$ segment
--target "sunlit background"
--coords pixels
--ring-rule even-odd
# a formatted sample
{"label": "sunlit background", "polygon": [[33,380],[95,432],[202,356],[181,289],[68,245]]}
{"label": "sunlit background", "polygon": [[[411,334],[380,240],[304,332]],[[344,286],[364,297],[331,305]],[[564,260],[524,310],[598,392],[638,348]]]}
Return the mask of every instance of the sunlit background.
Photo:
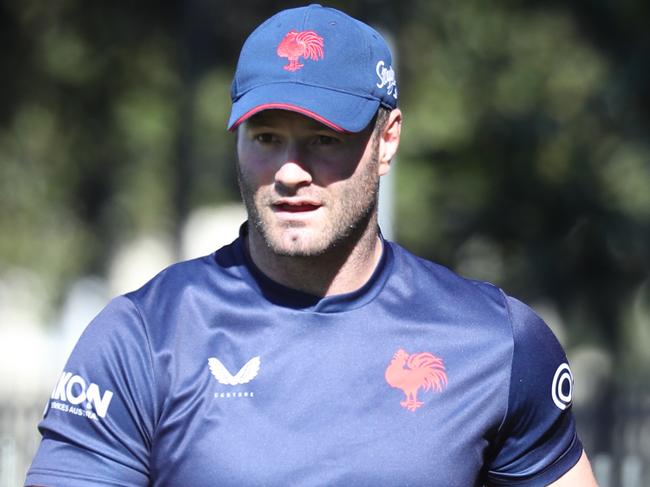
{"label": "sunlit background", "polygon": [[[576,380],[574,407],[580,432],[602,487],[641,487],[650,485],[650,28],[650,3],[642,1],[421,1],[355,0],[329,2],[376,27],[391,40],[397,55],[400,103],[405,116],[403,142],[393,177],[394,196],[385,205],[393,238],[412,251],[475,279],[489,280],[532,305],[547,321],[567,349]],[[236,57],[247,34],[268,15],[297,2],[266,1],[226,2],[204,0],[123,2],[67,0],[6,0],[0,4],[0,478],[0,487],[20,485],[39,438],[36,426],[50,392],[79,333],[110,297],[136,288],[169,263],[207,253],[234,238],[244,217],[235,181],[233,136],[224,130],[230,106],[229,90]]]}

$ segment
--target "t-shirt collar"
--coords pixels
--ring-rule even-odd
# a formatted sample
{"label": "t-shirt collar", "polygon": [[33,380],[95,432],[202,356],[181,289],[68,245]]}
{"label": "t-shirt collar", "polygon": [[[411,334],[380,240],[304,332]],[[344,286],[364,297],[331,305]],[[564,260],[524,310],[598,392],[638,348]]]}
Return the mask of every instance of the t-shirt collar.
{"label": "t-shirt collar", "polygon": [[265,298],[276,305],[299,310],[323,313],[343,312],[361,307],[373,300],[384,286],[392,268],[393,260],[392,250],[389,244],[379,232],[382,245],[382,253],[379,261],[369,280],[360,288],[352,292],[322,297],[296,290],[278,283],[269,278],[253,263],[245,244],[245,240],[247,233],[247,222],[240,227],[239,237],[234,243],[234,250],[238,260],[243,264],[242,277]]}

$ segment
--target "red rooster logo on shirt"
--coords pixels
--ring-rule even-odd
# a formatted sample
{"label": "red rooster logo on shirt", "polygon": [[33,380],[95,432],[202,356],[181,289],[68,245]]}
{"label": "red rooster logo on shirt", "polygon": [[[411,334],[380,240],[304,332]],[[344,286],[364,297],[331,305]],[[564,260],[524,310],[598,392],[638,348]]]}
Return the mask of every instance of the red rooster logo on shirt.
{"label": "red rooster logo on shirt", "polygon": [[404,349],[398,349],[385,372],[385,378],[389,385],[402,390],[406,396],[405,400],[400,402],[401,406],[413,412],[424,404],[416,398],[419,389],[441,392],[447,384],[448,380],[444,365],[443,360],[427,352],[409,355]]}
{"label": "red rooster logo on shirt", "polygon": [[288,59],[288,64],[283,68],[288,71],[295,71],[305,66],[298,62],[300,57],[317,61],[324,57],[323,45],[324,46],[323,38],[313,31],[305,31],[299,32],[292,30],[287,33],[278,46],[277,51],[278,56],[283,57]]}

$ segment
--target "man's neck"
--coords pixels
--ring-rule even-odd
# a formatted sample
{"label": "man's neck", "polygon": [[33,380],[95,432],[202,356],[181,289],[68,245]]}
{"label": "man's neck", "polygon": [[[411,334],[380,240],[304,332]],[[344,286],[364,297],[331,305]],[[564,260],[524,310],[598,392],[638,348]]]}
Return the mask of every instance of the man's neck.
{"label": "man's neck", "polygon": [[267,277],[287,287],[318,296],[325,296],[352,292],[362,287],[370,278],[381,258],[383,247],[376,222],[372,222],[359,238],[340,244],[321,255],[313,257],[292,257],[277,255],[270,250],[258,234],[248,234],[245,243],[252,261]]}

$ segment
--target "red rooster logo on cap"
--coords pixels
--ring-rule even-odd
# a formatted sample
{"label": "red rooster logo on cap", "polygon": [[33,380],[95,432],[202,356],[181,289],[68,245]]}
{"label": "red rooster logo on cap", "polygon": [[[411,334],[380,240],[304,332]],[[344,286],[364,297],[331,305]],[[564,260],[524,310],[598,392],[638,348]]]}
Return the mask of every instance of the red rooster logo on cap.
{"label": "red rooster logo on cap", "polygon": [[385,378],[389,385],[402,390],[405,395],[405,400],[400,402],[401,406],[413,412],[424,404],[418,400],[417,395],[419,388],[425,391],[430,390],[441,392],[447,384],[448,380],[444,365],[443,360],[427,352],[413,354],[409,355],[404,349],[398,349],[385,372]]}
{"label": "red rooster logo on cap", "polygon": [[299,32],[292,30],[287,33],[278,46],[277,51],[278,56],[288,58],[289,63],[283,67],[288,71],[295,71],[305,66],[297,61],[301,57],[317,61],[324,57],[323,45],[324,46],[323,38],[313,31],[305,31]]}

